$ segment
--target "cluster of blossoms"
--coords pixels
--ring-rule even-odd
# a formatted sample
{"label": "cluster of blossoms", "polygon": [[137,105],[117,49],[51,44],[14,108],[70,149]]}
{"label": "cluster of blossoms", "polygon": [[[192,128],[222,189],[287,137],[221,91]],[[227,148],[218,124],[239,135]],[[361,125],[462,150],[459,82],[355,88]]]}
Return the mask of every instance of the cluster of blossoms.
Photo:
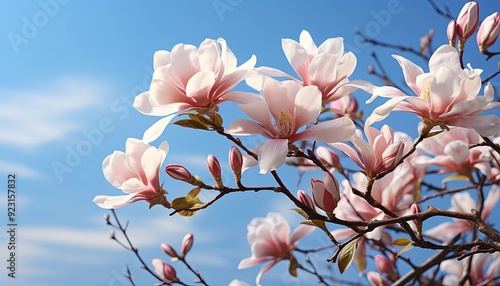
{"label": "cluster of blossoms", "polygon": [[[290,226],[280,214],[270,213],[266,218],[254,218],[248,226],[248,238],[252,254],[240,262],[238,269],[266,263],[257,276],[256,283],[260,286],[262,275],[279,262],[287,259],[290,263],[290,274],[297,275],[297,268],[321,277],[316,270],[307,270],[294,256],[298,240],[312,232],[317,226],[326,233],[339,251],[331,258],[345,267],[354,261],[359,271],[364,273],[368,248],[375,247],[385,255],[374,255],[377,271],[367,271],[366,278],[373,285],[387,285],[401,278],[396,268],[397,254],[384,252],[391,246],[393,229],[399,226],[412,238],[406,244],[430,249],[428,239],[447,244],[457,234],[476,231],[476,224],[455,214],[471,214],[471,209],[480,210],[479,219],[488,224],[489,215],[500,197],[500,135],[500,118],[490,111],[500,108],[500,103],[495,102],[493,86],[487,82],[482,96],[481,70],[460,64],[465,43],[478,29],[478,3],[470,2],[465,5],[457,19],[451,21],[447,32],[450,44],[439,47],[430,57],[428,72],[402,56],[394,55],[402,69],[404,78],[413,95],[409,95],[394,86],[376,86],[366,81],[349,79],[357,65],[354,53],[344,52],[343,38],[330,38],[317,47],[307,30],[300,34],[299,42],[288,38],[281,41],[284,53],[299,79],[272,67],[256,67],[255,55],[238,67],[236,58],[223,39],[203,41],[199,47],[179,43],[170,51],[157,51],[154,56],[154,72],[150,89],[136,97],[134,107],[144,114],[163,117],[144,133],[142,140],[131,138],[127,140],[125,152],[116,151],[104,160],[103,169],[106,180],[127,194],[120,196],[96,196],[94,203],[109,210],[145,199],[150,206],[161,205],[183,215],[191,215],[231,192],[271,190],[285,194],[296,206],[308,225],[299,225],[290,236]],[[168,164],[164,170],[171,178],[185,182],[196,187],[185,196],[169,201],[160,179],[163,162],[168,152],[168,143],[163,141],[157,148],[149,144],[159,138],[173,119],[180,116],[188,117],[174,123],[180,126],[217,132],[236,144],[229,149],[228,159],[237,187],[227,187],[222,178],[222,168],[218,157],[207,155],[206,166],[215,184],[209,185],[181,164]],[[451,208],[442,214],[453,214],[453,222],[448,221],[424,231],[422,204],[428,200],[421,195],[423,187],[438,189],[423,180],[429,172],[445,176],[443,184],[458,178],[474,184],[482,196],[488,189],[488,194],[474,202],[467,189],[441,190],[442,196],[451,193]],[[498,281],[498,245],[496,255],[476,254],[467,257],[483,266],[472,269],[451,259],[443,262],[442,269],[449,274],[443,280],[453,283],[460,279],[463,271],[469,271],[470,282]],[[277,171],[284,164],[296,165],[303,170],[321,169],[323,177],[310,179],[311,192],[299,189],[295,197],[279,178]],[[418,140],[384,125],[379,129],[372,125],[387,118],[393,110],[415,113],[421,120]],[[495,12],[483,21],[477,34],[478,47],[486,54],[497,38],[500,28],[500,16]],[[242,172],[257,165],[262,175],[270,173],[277,179],[278,187],[249,187],[242,184]],[[354,92],[360,89],[372,95],[368,103],[379,97],[389,97],[363,122]],[[172,266],[160,259],[153,259],[152,264],[162,283],[183,285]],[[236,102],[240,110],[250,118],[235,119],[225,129],[218,105],[226,101]],[[163,251],[174,259],[183,261],[193,242],[192,234],[183,240],[180,256],[170,245],[162,244]],[[255,146],[245,146],[236,136],[261,135],[266,140]],[[201,189],[217,190],[220,194],[213,200],[204,204],[198,197]],[[243,81],[259,93],[232,90]],[[356,170],[349,169],[340,161],[341,152],[351,159]],[[324,222],[348,226],[330,231]],[[491,259],[489,270],[483,271],[487,259]],[[229,285],[242,285],[246,283],[235,280]],[[459,39],[459,49],[455,48],[457,35]],[[391,219],[395,222],[375,224]],[[422,284],[430,278],[421,277]]]}

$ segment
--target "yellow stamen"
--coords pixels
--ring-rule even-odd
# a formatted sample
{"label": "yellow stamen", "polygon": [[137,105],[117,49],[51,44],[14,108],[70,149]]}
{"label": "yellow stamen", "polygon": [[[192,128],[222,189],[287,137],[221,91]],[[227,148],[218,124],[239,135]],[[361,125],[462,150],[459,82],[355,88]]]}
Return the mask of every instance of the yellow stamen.
{"label": "yellow stamen", "polygon": [[290,113],[286,110],[282,109],[276,122],[276,128],[278,132],[278,138],[287,138],[291,135],[292,135],[295,130],[295,124],[294,119]]}

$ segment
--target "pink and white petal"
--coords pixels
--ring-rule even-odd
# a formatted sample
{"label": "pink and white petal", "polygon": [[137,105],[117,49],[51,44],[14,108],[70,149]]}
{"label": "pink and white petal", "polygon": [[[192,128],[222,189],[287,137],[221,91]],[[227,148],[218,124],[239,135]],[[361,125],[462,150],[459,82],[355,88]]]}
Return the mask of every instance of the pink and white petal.
{"label": "pink and white petal", "polygon": [[317,47],[312,38],[309,32],[305,30],[303,30],[300,35],[299,38],[299,43],[302,45],[309,55],[315,55],[319,52],[318,51]]}
{"label": "pink and white petal", "polygon": [[[355,234],[354,230],[353,230],[349,228],[340,228],[342,229],[338,229],[331,231],[331,233],[337,241],[338,240],[342,240],[346,238],[348,238],[354,235]],[[337,208],[336,211],[338,210]]]}
{"label": "pink and white petal", "polygon": [[337,79],[346,78],[350,76],[353,73],[357,63],[357,59],[355,55],[351,52],[348,52],[343,55],[340,60],[339,64],[337,65],[336,74]]}
{"label": "pink and white petal", "polygon": [[238,67],[236,68],[239,70],[243,70],[250,71],[254,68],[257,61],[257,59],[255,55],[252,55],[247,61]]}
{"label": "pink and white petal", "polygon": [[394,87],[388,86],[383,86],[381,87],[374,87],[372,91],[372,97],[366,101],[367,104],[372,102],[379,96],[389,98],[399,97],[403,97],[408,96],[400,90]]}
{"label": "pink and white petal", "polygon": [[452,69],[458,76],[463,70],[461,67],[457,50],[453,46],[449,45],[442,45],[434,52],[429,61],[429,71],[434,74],[442,67],[446,67]]}
{"label": "pink and white petal", "polygon": [[270,258],[268,257],[256,257],[252,256],[241,260],[237,268],[239,269],[243,269],[251,267],[256,265],[270,260]]}
{"label": "pink and white petal", "polygon": [[424,72],[421,67],[418,66],[412,62],[405,58],[398,55],[393,55],[393,57],[397,60],[401,67],[404,75],[405,80],[407,84],[415,93],[415,94],[419,94],[419,89],[416,84],[416,80],[417,76],[424,73]]}
{"label": "pink and white petal", "polygon": [[246,104],[251,103],[258,100],[262,100],[260,96],[257,94],[251,92],[233,91],[235,92],[231,92],[227,93],[221,97],[221,101],[228,101],[235,102],[239,104]]}
{"label": "pink and white petal", "polygon": [[295,126],[297,129],[304,126],[308,124],[315,123],[322,109],[322,95],[320,90],[315,86],[307,86],[300,89],[295,98],[295,115],[294,113],[295,121]]}
{"label": "pink and white petal", "polygon": [[216,82],[210,93],[214,98],[215,99],[229,92],[240,82],[244,80],[247,77],[248,71],[243,69],[238,69],[220,79],[216,79]]}
{"label": "pink and white petal", "polygon": [[335,38],[330,38],[324,41],[318,48],[318,54],[320,53],[324,53],[336,55],[341,56],[344,52],[344,47],[343,38],[341,37],[337,37]]}
{"label": "pink and white petal", "polygon": [[354,135],[356,128],[354,124],[351,119],[344,117],[319,123],[305,130],[300,133],[296,134],[291,138],[292,142],[303,140],[309,140],[318,141],[326,143],[333,143],[342,141],[347,139]]}
{"label": "pink and white petal", "polygon": [[153,63],[154,69],[156,69],[161,66],[165,66],[169,64],[170,64],[170,52],[165,50],[159,50],[154,53],[154,58]]}
{"label": "pink and white petal", "polygon": [[482,212],[481,216],[483,220],[486,220],[489,216],[491,212],[496,205],[500,197],[500,186],[497,184],[491,187],[488,194],[487,198],[485,199],[483,212]]}
{"label": "pink and white petal", "polygon": [[144,134],[142,139],[145,143],[149,143],[155,140],[162,134],[166,127],[176,115],[177,114],[171,114],[159,120],[146,130]]}
{"label": "pink and white petal", "polygon": [[430,94],[431,108],[432,112],[436,115],[436,117],[445,112],[448,111],[448,106],[452,101],[460,92],[460,82],[458,77],[454,70],[445,67],[441,67],[437,72],[435,76],[430,85]]}
{"label": "pink and white petal", "polygon": [[221,51],[220,51],[218,42],[214,40],[210,39],[205,39],[200,45],[198,51],[198,59],[200,67],[201,72],[211,71],[216,72],[219,61]]}
{"label": "pink and white petal", "polygon": [[359,89],[363,90],[369,94],[373,94],[373,91],[375,87],[373,84],[367,81],[356,79],[357,80],[347,81],[345,82],[336,86],[333,93],[329,95],[326,101],[329,102],[339,99],[342,97],[347,95]]}
{"label": "pink and white petal", "polygon": [[[262,75],[270,77],[282,77],[297,81],[299,81],[290,75],[278,69],[270,67],[268,67],[262,66],[264,67],[259,67],[255,69],[262,74]],[[255,84],[251,85],[250,86],[255,89],[260,90],[260,89],[255,88]]]}
{"label": "pink and white petal", "polygon": [[270,139],[263,143],[263,144],[259,151],[258,156],[259,165],[261,174],[264,174],[274,170],[281,166],[284,162],[288,153],[288,139]]}
{"label": "pink and white petal", "polygon": [[142,179],[137,178],[141,174],[136,174],[137,177],[131,178],[124,182],[120,187],[120,188],[124,193],[131,194],[135,194],[140,192],[148,188],[147,183],[147,179],[145,178],[140,178]]}
{"label": "pink and white petal", "polygon": [[456,164],[463,164],[468,158],[470,154],[469,147],[467,143],[461,140],[450,141],[444,148],[444,153],[450,157]]}
{"label": "pink and white petal", "polygon": [[212,87],[215,83],[216,74],[212,71],[205,71],[203,72],[199,72],[195,74],[191,77],[187,83],[186,88],[186,96],[193,98],[197,101],[196,102],[200,103],[208,101],[208,96]]}
{"label": "pink and white petal", "polygon": [[160,153],[156,147],[150,146],[144,153],[141,159],[141,166],[146,177],[148,184],[158,190],[159,188],[159,173],[160,169],[163,159],[161,152]]}
{"label": "pink and white petal", "polygon": [[273,137],[268,130],[261,125],[253,121],[246,119],[236,119],[236,120],[232,122],[230,126],[226,130],[227,133],[235,135],[247,135],[258,134],[264,136],[268,138],[272,138]]}
{"label": "pink and white petal", "polygon": [[171,52],[171,58],[170,69],[168,70],[168,74],[174,82],[179,83],[187,83],[189,79],[196,73],[200,71],[199,62],[192,60],[197,58],[198,48],[192,45],[178,44],[174,46]]}
{"label": "pink and white petal", "polygon": [[349,139],[359,153],[362,159],[363,163],[364,169],[370,171],[375,171],[376,168],[377,158],[374,153],[372,146],[361,138],[356,136],[354,136]]}
{"label": "pink and white petal", "polygon": [[343,152],[357,164],[360,168],[364,169],[366,167],[365,166],[362,160],[360,159],[359,154],[357,151],[350,146],[344,143],[333,143],[329,145]]}
{"label": "pink and white petal", "polygon": [[251,251],[253,256],[260,257],[276,257],[280,252],[279,250],[275,248],[275,245],[264,240],[260,240],[255,242],[251,245]]}
{"label": "pink and white petal", "polygon": [[131,203],[131,199],[133,198],[135,194],[128,194],[130,195],[115,196],[111,196],[99,195],[94,198],[93,201],[98,206],[105,209],[113,209],[118,208]]}
{"label": "pink and white petal", "polygon": [[365,124],[372,125],[372,124],[380,121],[386,118],[391,112],[401,101],[405,100],[409,96],[398,96],[400,97],[396,97],[392,98],[385,103],[375,108],[371,115],[367,118]]}
{"label": "pink and white petal", "polygon": [[169,145],[167,141],[163,141],[158,148],[158,149],[160,153],[162,158],[161,160],[162,164],[164,160],[169,151]]}
{"label": "pink and white petal", "polygon": [[[294,110],[294,105],[296,92],[290,93],[288,88],[282,83],[270,78],[265,79],[264,87],[262,92],[262,96],[264,100],[267,104],[269,111],[276,121],[279,118],[282,110],[288,111],[292,115]],[[300,84],[293,81],[289,81],[295,85],[295,88],[289,87],[294,89],[298,92],[301,86]]]}
{"label": "pink and white petal", "polygon": [[248,104],[239,104],[237,107],[250,117],[262,125],[267,129],[271,131],[275,129],[273,122],[271,120],[270,112],[267,104],[265,100],[258,100]]}
{"label": "pink and white petal", "polygon": [[425,232],[426,235],[431,237],[437,240],[446,241],[450,239],[456,234],[462,232],[468,231],[469,230],[463,227],[465,226],[455,224],[450,222],[445,222]]}
{"label": "pink and white petal", "polygon": [[493,136],[499,132],[500,132],[500,119],[497,115],[491,114],[490,115],[476,116],[472,116],[456,117],[452,119],[446,120],[446,124],[452,126],[457,126],[474,129],[477,132],[482,136]]}
{"label": "pink and white petal", "polygon": [[165,104],[157,102],[153,97],[152,91],[147,91],[142,93],[135,97],[133,107],[142,113],[148,115],[164,116],[178,111],[182,109],[186,106],[185,100],[182,100],[182,102],[169,103]]}
{"label": "pink and white petal", "polygon": [[452,196],[451,201],[451,206],[450,210],[451,210],[459,212],[470,213],[471,209],[475,209],[477,207],[475,202],[468,192],[460,192]]}
{"label": "pink and white petal", "polygon": [[256,278],[256,284],[257,286],[261,286],[260,280],[261,280],[263,275],[271,269],[271,268],[279,261],[275,260],[268,264],[262,267]]}
{"label": "pink and white petal", "polygon": [[337,66],[336,56],[331,54],[326,54],[322,53],[314,57],[310,63],[309,67],[309,71],[311,83],[319,87],[320,89],[325,90],[328,85],[332,83],[332,81],[337,81],[341,79],[336,76],[338,64]]}
{"label": "pink and white petal", "polygon": [[221,48],[221,53],[220,57],[224,70],[225,73],[229,73],[235,70],[237,65],[237,60],[235,56],[232,52],[228,47],[226,41],[222,38],[220,38],[216,41],[220,44]]}
{"label": "pink and white petal", "polygon": [[297,42],[293,40],[289,39],[282,39],[282,47],[285,54],[290,64],[302,80],[306,86],[310,84],[309,71],[309,56],[306,50]]}
{"label": "pink and white petal", "polygon": [[297,226],[292,233],[291,237],[290,238],[290,244],[294,244],[296,242],[300,239],[306,236],[311,233],[315,230],[315,227],[310,226],[300,224],[302,225]]}

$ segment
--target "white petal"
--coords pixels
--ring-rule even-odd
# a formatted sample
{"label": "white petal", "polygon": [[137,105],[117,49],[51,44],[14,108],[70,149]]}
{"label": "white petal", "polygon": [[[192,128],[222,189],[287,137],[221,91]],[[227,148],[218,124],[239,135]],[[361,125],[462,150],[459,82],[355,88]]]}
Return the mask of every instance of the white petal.
{"label": "white petal", "polygon": [[93,201],[95,203],[100,207],[106,209],[112,209],[121,207],[130,203],[130,199],[136,194],[128,194],[130,195],[114,196],[108,196],[100,195],[95,197]]}
{"label": "white petal", "polygon": [[157,139],[163,132],[166,127],[170,122],[176,115],[177,114],[172,114],[161,119],[155,123],[145,131],[145,132],[142,139],[145,143],[149,143]]}
{"label": "white petal", "polygon": [[263,143],[263,144],[259,151],[258,158],[260,170],[260,174],[264,174],[274,170],[281,166],[284,162],[288,153],[288,139],[270,139]]}

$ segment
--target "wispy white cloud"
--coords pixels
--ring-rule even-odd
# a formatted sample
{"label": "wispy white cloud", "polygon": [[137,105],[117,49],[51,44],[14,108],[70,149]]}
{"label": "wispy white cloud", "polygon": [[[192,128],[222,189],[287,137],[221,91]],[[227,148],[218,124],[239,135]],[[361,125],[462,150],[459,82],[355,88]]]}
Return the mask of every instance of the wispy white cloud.
{"label": "wispy white cloud", "polygon": [[74,116],[98,104],[109,89],[109,85],[97,80],[73,77],[75,78],[60,78],[36,89],[27,88],[11,90],[0,90],[0,143],[12,145],[19,147],[30,148],[56,140],[60,139],[70,132],[82,127],[82,123]]}
{"label": "wispy white cloud", "polygon": [[30,179],[41,179],[45,176],[41,174],[41,173],[30,167],[16,162],[0,160],[0,173],[4,173],[7,174],[11,173],[20,174],[23,178]]}

